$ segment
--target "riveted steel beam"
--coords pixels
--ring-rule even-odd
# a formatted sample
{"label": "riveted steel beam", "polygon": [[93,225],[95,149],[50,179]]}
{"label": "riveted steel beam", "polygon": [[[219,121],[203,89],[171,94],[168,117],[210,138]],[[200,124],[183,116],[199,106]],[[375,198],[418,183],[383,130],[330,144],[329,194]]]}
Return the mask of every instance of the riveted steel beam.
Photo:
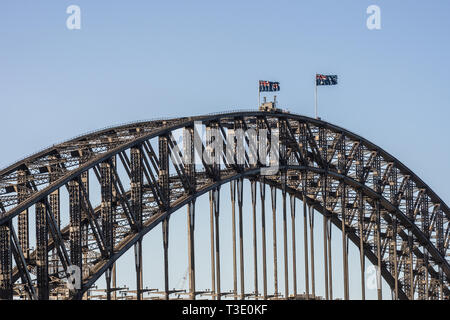
{"label": "riveted steel beam", "polygon": [[12,254],[11,227],[12,223],[10,222],[0,226],[0,300],[9,300],[13,298],[12,272]]}
{"label": "riveted steel beam", "polygon": [[75,180],[69,182],[68,189],[69,187],[69,203],[70,229],[70,256],[71,264],[78,267],[80,271],[80,275],[83,274],[82,270],[83,265],[82,256],[82,234],[81,221],[82,221],[80,189],[79,181]]}
{"label": "riveted steel beam", "polygon": [[48,241],[48,230],[47,215],[45,203],[40,202],[35,205],[36,213],[36,241],[37,251],[36,262],[37,266],[36,270],[37,288],[38,300],[49,300],[49,288],[48,265],[48,255],[47,251]]}

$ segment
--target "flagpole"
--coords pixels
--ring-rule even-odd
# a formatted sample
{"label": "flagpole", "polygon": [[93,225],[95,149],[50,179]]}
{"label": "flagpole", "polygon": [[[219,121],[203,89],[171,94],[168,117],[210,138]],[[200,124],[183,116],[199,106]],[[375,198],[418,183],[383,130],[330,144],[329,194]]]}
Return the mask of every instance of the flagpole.
{"label": "flagpole", "polygon": [[318,116],[317,103],[317,76],[316,74],[315,85],[315,117],[317,120]]}
{"label": "flagpole", "polygon": [[258,110],[260,106],[260,84],[258,81]]}

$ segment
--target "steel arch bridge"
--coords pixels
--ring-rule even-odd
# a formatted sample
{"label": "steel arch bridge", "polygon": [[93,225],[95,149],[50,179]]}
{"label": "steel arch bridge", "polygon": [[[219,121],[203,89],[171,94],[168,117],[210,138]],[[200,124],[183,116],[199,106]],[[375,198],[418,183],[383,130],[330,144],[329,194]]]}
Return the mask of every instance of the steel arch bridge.
{"label": "steel arch bridge", "polygon": [[[89,298],[88,291],[102,275],[106,280],[105,298],[110,299],[114,294],[111,278],[115,261],[126,252],[134,248],[136,272],[135,299],[144,299],[142,256],[142,238],[158,226],[163,226],[164,286],[160,292],[163,299],[174,298],[175,291],[169,289],[169,219],[175,211],[187,206],[189,286],[187,297],[192,300],[202,294],[196,287],[194,230],[197,198],[209,193],[211,226],[211,289],[207,292],[213,300],[228,297],[239,299],[314,299],[314,212],[323,215],[324,273],[325,299],[333,299],[331,234],[332,224],[342,232],[343,278],[344,298],[349,299],[349,272],[348,243],[352,243],[359,249],[360,257],[362,298],[365,298],[364,272],[366,259],[376,266],[384,280],[390,287],[393,299],[449,299],[450,268],[448,256],[450,209],[422,180],[395,158],[371,142],[342,128],[323,121],[281,111],[271,111],[242,111],[201,116],[139,122],[101,130],[58,144],[26,158],[0,171],[0,299],[76,299]],[[279,129],[279,171],[272,175],[261,175],[261,163],[250,163],[247,145],[244,164],[236,164],[220,154],[222,165],[210,165],[204,161],[199,165],[181,163],[177,158],[195,156],[195,148],[178,148],[174,135],[181,131],[194,140],[196,121],[208,130],[216,127],[223,136],[223,144],[237,144],[236,139],[226,140],[228,133],[240,129]],[[280,255],[284,263],[280,278],[284,278],[284,292],[278,292],[277,255],[275,251],[274,277],[268,280],[267,264],[266,213],[263,204],[260,213],[256,212],[256,199],[265,202],[267,185],[272,206],[272,217],[275,224],[277,192],[281,191],[283,238],[283,251]],[[221,292],[220,216],[219,203],[221,186],[230,185],[233,231],[233,291]],[[243,233],[242,221],[245,217],[253,221],[253,260],[262,259],[262,270],[253,269],[254,287],[244,286]],[[305,294],[297,293],[297,278],[295,220],[296,199],[303,204],[303,244],[305,251]],[[81,286],[69,291],[66,280],[74,266],[81,270]],[[243,215],[243,200],[247,193],[251,193],[252,215]],[[100,204],[92,203],[94,182],[97,186]],[[68,194],[68,210],[62,210],[62,193]],[[257,240],[256,219],[260,219],[262,238]],[[243,179],[250,180],[250,192],[243,192]],[[268,281],[274,281],[274,292],[268,292]],[[255,249],[261,240],[262,256]],[[201,151],[208,149],[208,144],[202,142]],[[32,224],[29,216],[32,211],[36,222]],[[378,298],[382,297],[382,286],[378,287]],[[70,224],[61,226],[64,217]],[[291,240],[287,236],[290,223]],[[257,287],[262,277],[263,287]],[[293,250],[288,253],[288,242]],[[289,273],[294,281],[289,283]]]}

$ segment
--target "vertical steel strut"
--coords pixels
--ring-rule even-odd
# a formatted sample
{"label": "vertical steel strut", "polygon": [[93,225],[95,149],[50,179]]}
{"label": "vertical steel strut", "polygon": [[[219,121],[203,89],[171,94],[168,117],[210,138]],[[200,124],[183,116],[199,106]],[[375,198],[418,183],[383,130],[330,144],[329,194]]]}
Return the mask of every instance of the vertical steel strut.
{"label": "vertical steel strut", "polygon": [[359,247],[360,253],[361,285],[361,299],[365,301],[365,266],[364,243],[364,229],[365,231],[364,222],[364,201],[362,189],[361,188],[358,192],[358,199],[359,229],[359,235],[360,239]]}
{"label": "vertical steel strut", "polygon": [[328,255],[327,236],[327,227],[328,219],[324,214],[323,216],[323,231],[324,259],[324,277],[325,295],[325,299],[329,301],[329,290],[328,271],[328,260],[327,253]]}
{"label": "vertical steel strut", "polygon": [[308,233],[307,228],[308,224],[307,213],[307,207],[306,196],[304,192],[303,194],[303,207],[304,227],[304,249],[305,277],[306,297],[308,300],[309,298],[309,271],[308,250],[309,252],[308,245]]}
{"label": "vertical steel strut", "polygon": [[[382,263],[381,240],[381,220],[380,201],[378,198],[375,202],[374,211],[375,209],[375,243],[377,259],[377,290],[378,300],[382,300],[381,270]],[[381,162],[379,154],[375,150],[373,153],[374,158],[374,162],[372,166],[374,171],[373,174],[373,184],[376,192],[381,194]]]}
{"label": "vertical steel strut", "polygon": [[273,186],[271,186],[271,197],[272,203],[273,225],[273,246],[274,272],[274,295],[276,299],[278,296],[278,279],[277,274],[278,276],[277,267],[277,247],[276,216],[276,188]]}
{"label": "vertical steel strut", "polygon": [[214,190],[209,191],[210,209],[210,245],[211,267],[211,281],[212,299],[215,300],[216,298],[216,294],[215,263],[215,257],[214,236]]}
{"label": "vertical steel strut", "polygon": [[48,230],[47,217],[45,204],[42,200],[41,202],[36,203],[35,207],[36,213],[36,244],[37,248],[36,261],[37,266],[36,269],[37,288],[38,300],[49,300],[49,288],[48,265],[48,256],[47,252],[48,242]]}
{"label": "vertical steel strut", "polygon": [[[414,300],[414,275],[413,247],[414,245],[413,240],[413,236],[410,228],[408,231],[408,246],[407,253],[408,251],[407,264],[407,269],[405,273],[408,283],[405,289],[410,289],[405,292],[410,300]],[[412,183],[409,179],[406,183],[405,193],[406,213],[407,217],[412,221],[414,221],[413,187]]]}
{"label": "vertical steel strut", "polygon": [[284,269],[285,275],[284,273],[285,285],[285,299],[289,299],[289,292],[288,271],[288,258],[287,237],[287,215],[286,194],[286,172],[282,172],[282,187],[283,185],[282,193],[283,203],[282,201],[283,207],[283,234],[284,256]]}
{"label": "vertical steel strut", "polygon": [[196,298],[195,287],[195,243],[194,239],[195,219],[195,199],[189,203],[187,207],[188,239],[188,248],[189,270],[189,293],[190,299],[194,300]]}
{"label": "vertical steel strut", "polygon": [[[266,249],[266,232],[265,209],[265,185],[264,176],[259,180],[260,184],[260,192],[261,214],[261,220],[262,254],[263,282],[263,299],[266,300],[267,298],[267,272]],[[267,141],[262,133],[264,129],[265,125],[264,118],[258,118],[257,123],[257,135],[258,145],[257,147],[259,156],[261,159],[259,159],[260,163],[266,162],[261,157],[265,156],[267,149]],[[255,193],[256,191],[256,185],[255,187]],[[256,239],[255,242],[256,245]]]}
{"label": "vertical steel strut", "polygon": [[112,267],[108,267],[105,272],[106,290],[106,296],[107,300],[111,300],[111,281]]}
{"label": "vertical steel strut", "polygon": [[342,184],[341,205],[341,216],[342,214],[341,220],[342,224],[341,225],[342,240],[343,260],[343,271],[344,293],[344,300],[349,300],[349,290],[348,267],[348,247],[346,229],[346,217],[347,195],[347,189],[345,184]]}
{"label": "vertical steel strut", "polygon": [[[59,188],[49,195],[49,202],[51,209],[52,214],[53,214],[57,229],[60,230],[60,195]],[[51,272],[53,274],[58,274],[58,263],[57,250],[53,249],[51,255],[51,267],[52,265]],[[58,175],[57,168],[53,166],[50,173],[50,184],[58,179]]]}
{"label": "vertical steel strut", "polygon": [[310,206],[308,206],[309,211],[309,215],[310,235],[310,249],[311,269],[311,282],[312,296],[315,300],[315,261],[314,256],[315,252],[314,247],[314,208],[311,204]]}
{"label": "vertical steel strut", "polygon": [[[138,230],[142,230],[142,225],[143,219],[142,215],[143,201],[143,193],[142,189],[143,181],[143,167],[142,150],[140,146],[131,148],[130,153],[130,173],[131,177],[130,181],[131,187],[131,208]],[[135,243],[135,258],[136,280],[136,294],[137,300],[142,300],[143,296],[143,292],[142,291],[143,287],[142,244],[142,237]]]}
{"label": "vertical steel strut", "polygon": [[[109,258],[113,253],[113,209],[112,178],[112,174],[111,165],[110,161],[100,163],[101,191],[101,198],[102,202],[101,207],[101,212],[102,226],[103,236],[105,243],[105,248]],[[111,301],[111,280],[112,266],[110,266],[106,274],[107,294],[107,299]]]}
{"label": "vertical steel strut", "polygon": [[[422,231],[428,239],[429,236],[430,221],[429,216],[429,203],[428,198],[426,194],[424,194],[421,205],[421,213],[422,223],[421,222]],[[429,274],[428,276],[429,268],[429,257],[428,250],[425,246],[423,247],[424,257],[423,267],[424,279],[423,278],[424,284],[422,289],[423,291],[422,295],[422,299],[427,300],[429,299]]]}
{"label": "vertical steel strut", "polygon": [[0,225],[0,300],[13,300],[12,274],[12,251],[11,228],[12,224],[10,220],[9,222],[2,225]]}
{"label": "vertical steel strut", "polygon": [[[195,199],[188,204],[187,209],[188,238],[189,280],[189,295],[192,300],[196,299],[195,270],[195,239],[194,235],[195,231]],[[184,150],[184,165],[190,188],[187,193],[191,195],[195,194],[196,190],[196,180],[195,157],[195,150],[194,146],[195,132],[193,126],[184,129],[184,142],[183,146]]]}
{"label": "vertical steel strut", "polygon": [[[163,135],[159,137],[158,143],[159,149],[159,175],[158,182],[161,193],[163,206],[162,210],[167,212],[170,207],[170,196],[169,173],[169,154],[168,137]],[[162,224],[163,241],[164,261],[164,291],[165,299],[169,301],[169,263],[168,259],[169,237],[169,217],[171,216],[166,216]]]}
{"label": "vertical steel strut", "polygon": [[296,216],[295,211],[295,197],[292,193],[290,196],[291,222],[292,238],[292,250],[293,272],[293,299],[297,299],[297,275],[296,268],[297,270],[296,263],[296,243],[295,224],[295,220]]}
{"label": "vertical steel strut", "polygon": [[[111,233],[112,237],[111,246],[111,253],[114,254],[114,248],[116,236],[117,209],[118,197],[118,190],[117,186],[122,184],[118,178],[116,167],[117,163],[117,156],[115,155],[110,158],[111,174],[112,194],[111,217]],[[112,294],[112,299],[117,301],[117,265],[115,262],[112,266],[112,285],[113,289]]]}
{"label": "vertical steel strut", "polygon": [[399,300],[399,284],[398,267],[397,246],[397,218],[394,216],[392,221],[393,225],[393,240],[392,238],[393,246],[393,258],[394,278],[394,296],[395,300]]}
{"label": "vertical steel strut", "polygon": [[[436,246],[439,252],[445,257],[444,240],[443,217],[444,214],[440,207],[439,208],[436,213]],[[444,275],[443,270],[441,262],[438,266],[438,294],[437,299],[444,300]]]}
{"label": "vertical steel strut", "polygon": [[73,180],[68,183],[69,195],[69,205],[70,227],[70,258],[72,265],[77,266],[80,272],[79,274],[82,280],[83,269],[82,268],[83,261],[82,260],[82,245],[81,222],[82,218],[81,213],[81,191],[79,183],[79,180]]}
{"label": "vertical steel strut", "polygon": [[232,210],[232,238],[233,260],[233,287],[234,299],[236,300],[238,299],[237,292],[237,264],[236,243],[236,221],[235,208],[236,186],[236,181],[234,180],[230,182],[230,191]]}
{"label": "vertical steel strut", "polygon": [[238,208],[239,206],[239,231],[240,253],[240,274],[241,300],[245,299],[244,276],[244,258],[243,235],[243,180],[241,177],[237,182]]}
{"label": "vertical steel strut", "polygon": [[382,295],[381,274],[381,266],[382,262],[381,251],[381,220],[380,205],[379,200],[375,200],[376,228],[376,237],[375,237],[377,253],[377,292],[378,300],[382,300]]}
{"label": "vertical steel strut", "polygon": [[[83,194],[83,189],[86,193],[86,197],[89,198],[89,169],[81,174],[80,188],[81,212],[82,221],[88,219],[89,214],[84,205]],[[81,224],[82,249],[83,259],[83,264],[86,265],[88,264],[88,256],[89,252],[88,248],[89,240],[89,224]],[[83,152],[80,158],[80,165],[81,165],[89,160],[91,156],[89,152]],[[60,197],[58,189],[58,193],[54,195],[54,199],[60,202],[59,197]],[[83,299],[87,299],[89,292],[88,290],[84,295]],[[52,205],[52,210],[56,210],[53,207],[57,207],[53,204]]]}
{"label": "vertical steel strut", "polygon": [[142,292],[143,294],[142,288],[143,290],[143,282],[142,255],[142,238],[140,238],[136,243],[134,247],[135,253],[135,258],[136,280],[136,299],[141,301],[143,297]]}
{"label": "vertical steel strut", "polygon": [[[328,269],[328,258],[327,233],[328,225],[327,227],[329,217],[324,213],[323,216],[323,239],[324,251],[323,249],[324,257],[324,275],[325,295],[325,299],[328,300],[329,298],[329,292]],[[328,179],[326,175],[323,175],[322,180],[323,178],[322,194],[323,204],[323,208],[324,208],[326,212],[328,208],[327,203],[327,185]]]}
{"label": "vertical steel strut", "polygon": [[266,233],[265,212],[265,185],[264,181],[260,181],[260,187],[261,209],[261,220],[262,236],[262,240],[263,262],[263,299],[267,299],[267,271],[266,250]]}
{"label": "vertical steel strut", "polygon": [[[29,215],[28,208],[19,214],[18,219],[18,237],[20,245],[23,251],[23,254],[26,260],[29,258]],[[29,186],[27,179],[28,175],[28,169],[26,170],[19,170],[17,174],[18,199],[18,204],[26,200],[30,191]]]}
{"label": "vertical steel strut", "polygon": [[164,261],[164,290],[165,300],[169,300],[169,265],[168,257],[169,237],[169,220],[170,219],[166,218],[163,221],[162,225],[163,233],[163,239]]}
{"label": "vertical steel strut", "polygon": [[255,299],[258,299],[258,269],[257,262],[258,264],[257,255],[257,239],[256,218],[256,180],[251,180],[251,191],[252,203],[253,225],[253,245],[254,267],[254,281],[255,295]]}
{"label": "vertical steel strut", "polygon": [[[392,217],[392,236],[391,240],[389,254],[390,252],[391,267],[390,271],[394,278],[394,290],[393,295],[395,300],[399,300],[399,285],[398,268],[397,245],[397,219],[394,214]],[[390,201],[394,206],[398,206],[398,185],[397,170],[396,168],[392,168],[389,175],[390,200]]]}
{"label": "vertical steel strut", "polygon": [[217,292],[217,299],[220,300],[221,298],[221,284],[220,279],[221,281],[220,268],[220,245],[219,238],[220,240],[219,233],[220,227],[219,223],[220,207],[220,187],[217,187],[214,191],[214,204],[215,226],[215,238],[216,236],[215,242],[216,264],[216,278],[217,286],[216,284]]}
{"label": "vertical steel strut", "polygon": [[328,241],[328,263],[329,277],[328,275],[329,281],[329,296],[330,300],[333,300],[333,295],[332,268],[332,248],[331,244],[332,236],[332,226],[331,219],[332,218],[328,219],[328,228],[327,233]]}
{"label": "vertical steel strut", "polygon": [[[358,216],[359,238],[360,264],[361,286],[361,299],[364,300],[366,295],[365,290],[365,249],[364,245],[365,239],[365,206],[363,191],[362,189],[358,189]],[[361,142],[358,142],[355,159],[356,178],[360,183],[364,184],[364,158],[363,147],[361,146]]]}

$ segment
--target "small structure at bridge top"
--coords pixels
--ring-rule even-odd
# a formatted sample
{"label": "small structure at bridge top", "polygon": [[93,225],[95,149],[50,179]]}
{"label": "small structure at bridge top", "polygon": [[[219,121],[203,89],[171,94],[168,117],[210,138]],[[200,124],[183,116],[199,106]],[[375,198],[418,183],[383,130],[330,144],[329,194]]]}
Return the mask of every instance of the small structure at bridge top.
{"label": "small structure at bridge top", "polygon": [[264,96],[264,101],[259,107],[259,109],[260,111],[278,113],[289,113],[288,111],[281,109],[277,108],[277,105],[276,96],[275,94],[273,102],[267,102],[266,96],[265,98]]}

